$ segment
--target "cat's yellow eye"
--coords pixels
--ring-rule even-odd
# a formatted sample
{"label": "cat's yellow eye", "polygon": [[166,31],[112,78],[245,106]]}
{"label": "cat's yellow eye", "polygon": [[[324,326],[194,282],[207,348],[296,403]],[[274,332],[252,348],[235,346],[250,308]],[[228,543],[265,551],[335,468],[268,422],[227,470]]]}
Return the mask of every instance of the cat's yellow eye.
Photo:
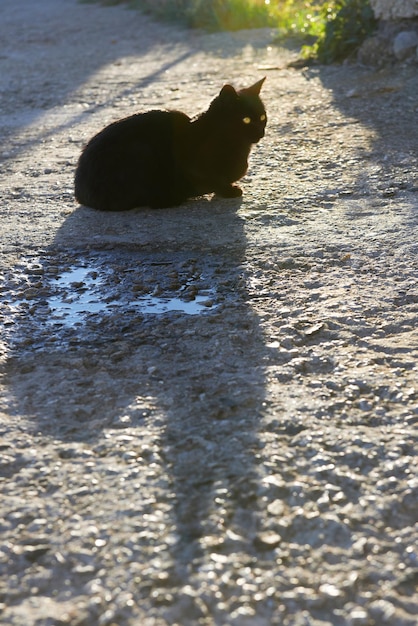
{"label": "cat's yellow eye", "polygon": [[244,117],[242,121],[245,123],[243,124],[250,124],[251,122],[251,118],[247,116],[248,117]]}
{"label": "cat's yellow eye", "polygon": [[266,115],[264,114],[263,113],[260,117],[260,121],[265,121],[266,119]]}

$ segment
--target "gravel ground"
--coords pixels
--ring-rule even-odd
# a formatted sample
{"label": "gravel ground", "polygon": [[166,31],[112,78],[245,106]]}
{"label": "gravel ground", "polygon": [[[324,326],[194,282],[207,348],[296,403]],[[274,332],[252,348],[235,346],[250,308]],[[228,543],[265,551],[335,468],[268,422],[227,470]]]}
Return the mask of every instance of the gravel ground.
{"label": "gravel ground", "polygon": [[[356,66],[292,68],[295,51],[273,45],[270,30],[208,35],[159,24],[121,6],[106,8],[73,0],[2,0],[0,7],[1,258],[0,427],[1,431],[0,602],[1,624],[19,626],[305,626],[415,626],[418,609],[416,424],[418,420],[417,155],[418,76],[416,64],[378,70]],[[267,74],[263,95],[270,118],[265,139],[254,149],[242,200],[199,199],[174,209],[103,215],[75,204],[72,191],[73,171],[83,143],[108,122],[146,108],[177,108],[191,115],[204,110],[226,81],[243,87]]]}

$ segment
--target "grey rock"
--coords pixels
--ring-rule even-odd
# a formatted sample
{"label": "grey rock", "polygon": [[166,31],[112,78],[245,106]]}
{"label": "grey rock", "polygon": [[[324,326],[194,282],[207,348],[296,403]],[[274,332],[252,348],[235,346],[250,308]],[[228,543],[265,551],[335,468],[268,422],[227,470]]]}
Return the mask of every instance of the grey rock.
{"label": "grey rock", "polygon": [[391,20],[409,18],[418,17],[418,0],[396,0],[396,3],[392,0],[370,0],[371,6],[377,18],[384,20]]}
{"label": "grey rock", "polygon": [[418,45],[418,35],[416,31],[411,30],[409,31],[403,31],[398,34],[395,38],[393,42],[393,51],[397,59],[401,61],[405,60],[410,57],[415,56]]}

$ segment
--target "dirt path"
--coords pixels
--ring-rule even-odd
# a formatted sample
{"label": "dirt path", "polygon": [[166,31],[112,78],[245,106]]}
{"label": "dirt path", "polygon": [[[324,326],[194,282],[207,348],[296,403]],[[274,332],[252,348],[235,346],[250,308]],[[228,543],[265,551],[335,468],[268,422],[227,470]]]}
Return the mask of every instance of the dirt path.
{"label": "dirt path", "polygon": [[[379,71],[357,67],[321,67],[300,71],[286,66],[295,54],[272,45],[269,31],[207,35],[158,24],[121,6],[110,8],[68,0],[2,0],[0,7],[0,54],[1,378],[0,622],[17,626],[192,626],[196,625],[279,626],[414,626],[417,612],[417,495],[416,428],[418,416],[417,68],[409,66]],[[75,205],[72,194],[73,169],[84,141],[107,123],[135,111],[165,106],[194,114],[204,109],[226,81],[242,87],[267,74],[264,96],[269,115],[267,135],[255,150],[240,202],[206,198],[169,211],[136,210],[125,215],[103,215]]]}

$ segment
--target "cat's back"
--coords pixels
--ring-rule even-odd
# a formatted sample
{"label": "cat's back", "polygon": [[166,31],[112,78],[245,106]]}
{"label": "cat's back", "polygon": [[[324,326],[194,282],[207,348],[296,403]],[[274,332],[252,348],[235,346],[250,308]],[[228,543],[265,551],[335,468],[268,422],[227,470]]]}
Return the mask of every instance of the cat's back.
{"label": "cat's back", "polygon": [[172,200],[161,199],[161,180],[167,181],[174,173],[176,145],[189,127],[190,121],[189,116],[177,111],[168,111],[154,110],[143,113],[135,114],[110,124],[92,138],[81,153],[75,175],[75,196],[80,204],[104,210],[123,210],[143,205],[154,205],[166,203]]}
{"label": "cat's back", "polygon": [[99,147],[102,151],[107,145],[112,147],[116,144],[126,146],[130,144],[138,145],[138,142],[150,141],[156,145],[161,141],[165,143],[187,126],[190,120],[187,115],[177,111],[152,110],[144,113],[135,114],[112,123],[106,127],[92,138],[85,148],[85,151],[91,148]]}

